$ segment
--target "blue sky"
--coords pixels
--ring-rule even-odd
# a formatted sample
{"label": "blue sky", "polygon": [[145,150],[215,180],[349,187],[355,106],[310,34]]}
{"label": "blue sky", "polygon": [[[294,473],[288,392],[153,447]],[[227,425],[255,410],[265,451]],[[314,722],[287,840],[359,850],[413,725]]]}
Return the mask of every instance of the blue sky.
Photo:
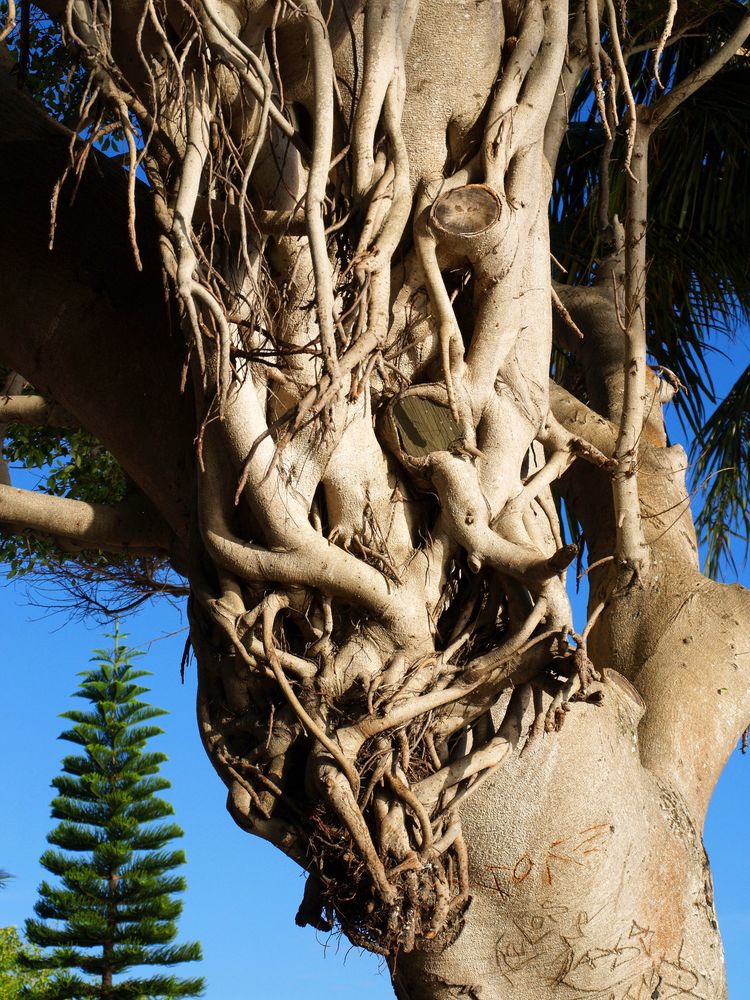
{"label": "blue sky", "polygon": [[[170,756],[163,770],[174,786],[167,794],[185,834],[187,888],[179,940],[201,940],[205,956],[199,972],[207,978],[207,1000],[250,1000],[271,995],[277,1000],[319,1000],[337,996],[379,1000],[393,997],[388,976],[377,958],[293,923],[304,883],[298,869],[277,850],[238,829],[225,811],[223,787],[202,750],[195,722],[195,668],[189,666],[183,687],[178,671],[186,635],[185,617],[164,602],[127,619],[123,626],[129,645],[144,648],[149,655],[139,663],[154,674],[144,682],[152,688],[147,700],[170,711],[161,723],[166,732],[153,745]],[[70,707],[78,670],[86,669],[93,648],[103,646],[102,629],[48,615],[30,604],[23,581],[0,586],[0,626],[2,637],[2,699],[0,703],[0,785],[4,815],[0,828],[0,866],[16,876],[0,894],[0,926],[19,925],[31,914],[38,884],[45,874],[38,864],[49,828],[50,780],[57,774],[66,745],[56,739],[64,724],[58,715]],[[712,867],[719,920],[725,942],[730,1000],[746,1000],[750,978],[750,871],[746,843],[750,796],[750,756],[733,755],[712,800],[704,836]],[[738,349],[719,365],[720,381],[726,383],[747,365],[747,352]],[[750,587],[750,573],[745,569],[740,581]]]}

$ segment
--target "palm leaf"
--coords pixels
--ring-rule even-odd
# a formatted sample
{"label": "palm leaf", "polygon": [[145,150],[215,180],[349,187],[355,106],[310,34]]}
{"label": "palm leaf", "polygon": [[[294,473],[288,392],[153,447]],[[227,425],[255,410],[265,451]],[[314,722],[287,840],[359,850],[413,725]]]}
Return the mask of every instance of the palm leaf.
{"label": "palm leaf", "polygon": [[[682,106],[653,136],[650,155],[647,303],[648,344],[651,360],[674,371],[689,391],[677,397],[678,415],[696,441],[694,484],[709,476],[698,524],[708,548],[708,567],[714,574],[728,557],[731,540],[748,536],[750,525],[742,496],[750,482],[750,464],[739,443],[745,434],[750,393],[746,372],[707,422],[706,413],[716,401],[711,371],[712,353],[724,342],[745,334],[744,324],[750,317],[750,130],[746,111],[750,104],[750,59],[740,54]],[[600,252],[597,229],[598,173],[604,134],[591,97],[589,77],[584,78],[571,103],[573,119],[558,165],[551,209],[553,252],[568,272],[563,279],[573,284],[590,284]],[[701,33],[666,49],[661,65],[661,78],[676,82],[705,60],[711,44],[730,31],[746,7],[736,2],[718,2],[711,5],[680,5],[685,20],[707,12]],[[649,105],[658,95],[650,53],[634,56],[629,63],[637,102]],[[623,130],[616,141],[610,179],[610,213],[624,213]],[[656,20],[645,31],[646,38],[658,37],[664,4],[628,4],[631,18],[646,18],[652,6]]]}

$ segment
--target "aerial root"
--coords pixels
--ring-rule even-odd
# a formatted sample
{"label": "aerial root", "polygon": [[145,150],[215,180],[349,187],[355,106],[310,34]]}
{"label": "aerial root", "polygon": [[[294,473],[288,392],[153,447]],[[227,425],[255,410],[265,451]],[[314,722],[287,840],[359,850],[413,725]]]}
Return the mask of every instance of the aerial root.
{"label": "aerial root", "polygon": [[[624,169],[632,178],[631,163],[635,144],[637,121],[637,111],[620,37],[620,30],[614,0],[604,0],[609,31],[608,42],[612,55],[604,48],[601,37],[599,19],[599,0],[585,0],[585,23],[588,54],[595,104],[601,118],[606,137],[605,150],[602,161],[606,170],[619,120],[617,109],[617,89],[621,88],[627,110],[626,133],[626,150],[624,160]],[[671,33],[678,0],[669,0],[670,6],[664,31],[662,35],[656,57],[656,77],[661,87],[658,75],[659,60]],[[608,185],[606,177],[603,181],[603,190],[608,193]]]}
{"label": "aerial root", "polygon": [[0,31],[0,44],[8,37],[15,27],[16,21],[16,7],[15,0],[8,0],[7,13],[6,19],[4,27]]}
{"label": "aerial root", "polygon": [[[460,847],[456,847],[460,832],[454,822],[449,837],[443,833],[436,844],[432,820],[396,760],[410,769],[413,756],[405,732],[393,735],[397,753],[384,747],[364,794],[357,799],[361,776],[325,728],[322,720],[313,719],[311,706],[304,707],[285,674],[273,634],[278,615],[291,606],[287,595],[269,594],[256,607],[235,618],[229,606],[214,601],[214,618],[230,636],[240,657],[256,672],[259,665],[245,648],[260,652],[250,639],[255,628],[261,626],[263,658],[271,675],[299,720],[312,739],[314,774],[327,808],[325,823],[328,830],[339,828],[351,845],[346,855],[347,864],[361,866],[359,892],[376,915],[369,936],[364,936],[362,917],[358,917],[358,932],[373,945],[376,924],[390,926],[390,938],[399,938],[401,947],[413,947],[418,934],[438,934],[457,907],[452,905],[458,889],[465,894],[464,882],[453,892],[441,859],[448,852],[459,852],[454,864],[459,872],[464,869]],[[334,909],[348,932],[355,913],[340,901],[345,889],[331,877],[332,857],[320,868],[320,887],[310,887],[297,918],[323,928],[328,923],[321,915],[321,904]],[[254,811],[269,820],[274,808],[269,809],[251,781],[241,772],[243,763],[228,753],[225,740],[214,732],[211,736],[212,751],[225,775],[246,791]],[[374,789],[389,790],[393,801],[403,805],[403,813],[391,811],[391,834],[378,847],[365,813]],[[415,860],[387,873],[384,860],[392,849],[401,854],[405,844]],[[344,882],[351,888],[351,871]],[[281,797],[283,789],[273,786]]]}
{"label": "aerial root", "polygon": [[356,553],[366,562],[379,568],[382,573],[397,584],[402,584],[402,578],[389,551],[386,539],[381,528],[372,505],[369,500],[364,503],[361,526],[350,534],[345,533],[341,527],[334,527],[327,536],[330,543],[339,545],[347,551]]}
{"label": "aerial root", "polygon": [[371,187],[375,170],[375,134],[380,118],[386,93],[395,69],[397,53],[401,48],[400,24],[406,0],[368,0],[365,9],[364,32],[364,61],[362,85],[356,108],[352,133],[353,185],[355,193],[362,198]]}
{"label": "aerial root", "polygon": [[457,398],[457,390],[462,391],[460,371],[464,360],[463,340],[450,297],[443,279],[437,255],[438,242],[430,222],[430,198],[425,190],[420,200],[414,225],[414,239],[435,319],[448,404],[455,423],[466,433]]}
{"label": "aerial root", "polygon": [[595,99],[598,110],[608,139],[612,137],[609,124],[603,84],[601,39],[600,34],[598,0],[585,0],[585,8],[586,34],[590,68]]}
{"label": "aerial root", "polygon": [[[527,740],[522,750],[522,755],[543,733],[560,732],[574,702],[581,701],[599,705],[603,696],[602,677],[588,656],[587,645],[589,635],[605,606],[603,601],[594,609],[581,635],[567,631],[560,638],[560,660],[554,676],[549,675],[531,683],[533,698],[534,718],[527,734]],[[552,697],[550,704],[545,708],[545,694],[551,689]],[[564,644],[569,638],[575,645],[572,651]]]}
{"label": "aerial root", "polygon": [[578,326],[560,298],[554,287],[555,286],[551,286],[551,296],[553,305],[564,321],[573,332],[578,339],[585,339],[583,333]]}
{"label": "aerial root", "polygon": [[613,0],[605,0],[607,8],[612,47],[617,71],[617,76],[624,95],[628,111],[627,120],[627,147],[624,162],[624,169],[632,179],[631,162],[635,146],[637,125],[637,111],[635,99],[631,86],[624,55],[619,35],[618,18]]}
{"label": "aerial root", "polygon": [[[227,582],[223,599],[205,598],[205,606],[238,657],[234,667],[225,655],[218,669],[239,677],[245,668],[254,680],[251,705],[239,713],[215,717],[222,699],[201,698],[201,727],[207,746],[230,790],[232,806],[249,828],[273,839],[292,822],[305,846],[303,863],[311,875],[297,920],[327,930],[335,920],[352,940],[382,955],[406,952],[440,936],[454,934],[469,897],[468,859],[458,812],[458,807],[498,770],[520,743],[517,715],[526,703],[513,696],[498,730],[488,718],[482,726],[469,723],[465,738],[453,739],[443,714],[433,712],[423,699],[447,706],[462,696],[475,719],[501,669],[496,662],[476,672],[469,661],[463,668],[434,655],[409,660],[399,651],[384,659],[378,689],[361,692],[367,707],[364,723],[374,716],[385,724],[383,732],[353,740],[352,726],[336,729],[325,695],[324,664],[290,654],[281,637],[288,631],[280,617],[296,619],[307,637],[307,654],[324,639],[323,615],[310,617],[310,598],[303,590],[267,594],[243,612],[241,592]],[[582,651],[568,650],[567,658],[558,658],[558,685],[566,689],[553,710],[556,719],[568,701],[591,695],[597,679]],[[537,609],[506,654],[522,664],[526,649],[547,649],[542,664],[564,640],[559,631],[544,630],[545,598],[540,598]],[[284,796],[290,763],[283,763],[292,746],[306,749],[293,768],[303,765],[307,786],[318,791],[303,815]],[[259,732],[255,749],[237,756],[232,749],[235,732],[245,740],[250,732]],[[482,616],[480,606],[455,623],[460,632],[471,632]],[[454,737],[466,726],[464,711],[455,715]],[[589,633],[573,638],[582,649]],[[474,704],[472,693],[485,691]],[[497,689],[511,685],[509,677]]]}
{"label": "aerial root", "polygon": [[329,377],[337,395],[340,384],[340,374],[335,334],[333,281],[326,241],[324,214],[326,188],[331,161],[334,123],[334,86],[335,78],[332,53],[326,26],[316,0],[301,0],[300,7],[305,19],[312,56],[314,103],[313,128],[313,148],[305,199],[305,215],[314,275],[319,331],[325,372]]}
{"label": "aerial root", "polygon": [[664,84],[660,77],[660,63],[664,50],[671,35],[678,9],[678,0],[669,0],[669,5],[666,17],[663,31],[654,54],[654,74],[656,81],[661,88],[664,89]]}

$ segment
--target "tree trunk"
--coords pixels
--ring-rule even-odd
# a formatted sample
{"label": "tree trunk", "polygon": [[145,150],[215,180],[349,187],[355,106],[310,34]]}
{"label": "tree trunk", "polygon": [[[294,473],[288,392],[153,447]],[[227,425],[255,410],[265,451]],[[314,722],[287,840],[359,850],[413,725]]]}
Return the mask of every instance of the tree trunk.
{"label": "tree trunk", "polygon": [[400,957],[394,979],[398,995],[416,1000],[443,1000],[463,996],[487,1000],[560,1000],[571,997],[599,997],[617,1000],[649,1000],[653,997],[693,997],[711,1000],[725,996],[723,956],[714,909],[711,879],[698,825],[675,787],[641,766],[637,725],[643,714],[642,700],[619,674],[608,674],[601,706],[580,706],[570,712],[562,731],[537,743],[486,784],[483,794],[461,813],[472,869],[472,901],[456,941],[444,950]]}
{"label": "tree trunk", "polygon": [[[750,28],[748,17],[702,67],[645,110],[630,105],[622,132],[627,212],[622,224],[603,200],[602,256],[587,287],[559,289],[551,282],[548,207],[571,95],[588,70],[608,128],[617,124],[603,101],[602,79],[632,99],[613,4],[453,0],[389,0],[230,4],[150,5],[139,27],[130,4],[77,3],[72,23],[94,86],[130,142],[130,186],[110,164],[85,174],[73,208],[60,199],[57,250],[47,252],[49,191],[68,158],[66,138],[4,84],[0,198],[16,239],[3,245],[0,266],[11,290],[0,321],[0,358],[100,439],[122,463],[133,488],[126,508],[111,509],[59,499],[54,508],[0,485],[0,521],[13,530],[34,530],[72,548],[158,553],[189,581],[190,640],[198,662],[198,720],[203,745],[228,791],[228,811],[243,828],[276,844],[309,873],[297,923],[342,928],[352,941],[386,957],[400,998],[503,1000],[716,1000],[725,995],[723,963],[701,830],[710,793],[750,710],[740,657],[748,647],[748,594],[700,576],[681,449],[667,448],[661,414],[666,388],[646,364],[646,248],[649,139],[666,114],[731,57]],[[591,599],[587,627],[575,631],[564,582],[577,548],[564,544],[551,487],[581,524],[589,555]],[[549,380],[553,338],[581,373],[574,393]],[[143,142],[149,191],[135,187],[136,138]],[[158,278],[162,267],[172,291],[166,310]],[[80,166],[89,149],[73,143],[73,162]]]}

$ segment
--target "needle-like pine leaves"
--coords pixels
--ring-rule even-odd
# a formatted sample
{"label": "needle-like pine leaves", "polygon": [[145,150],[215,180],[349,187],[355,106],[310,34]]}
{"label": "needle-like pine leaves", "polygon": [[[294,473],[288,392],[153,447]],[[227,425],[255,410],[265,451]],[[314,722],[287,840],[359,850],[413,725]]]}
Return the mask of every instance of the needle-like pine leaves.
{"label": "needle-like pine leaves", "polygon": [[36,1000],[60,1000],[93,996],[105,1000],[190,997],[203,994],[203,979],[164,975],[130,978],[125,974],[133,967],[168,966],[201,959],[199,944],[175,945],[176,923],[183,905],[175,896],[185,890],[185,880],[173,872],[186,861],[183,852],[166,849],[183,831],[168,819],[174,809],[156,794],[170,786],[167,780],[157,775],[166,755],[145,750],[147,742],[162,731],[150,721],[165,713],[139,700],[146,690],[136,682],[146,674],[131,665],[137,654],[123,646],[116,634],[113,652],[96,651],[97,669],[86,672],[76,696],[87,701],[91,708],[63,713],[72,726],[60,736],[83,751],[63,758],[63,774],[52,781],[58,793],[52,803],[52,815],[60,821],[47,838],[52,847],[43,854],[41,863],[58,881],[40,885],[35,918],[26,922],[26,935],[45,951],[24,957],[28,967],[56,972],[54,976],[28,994]]}

